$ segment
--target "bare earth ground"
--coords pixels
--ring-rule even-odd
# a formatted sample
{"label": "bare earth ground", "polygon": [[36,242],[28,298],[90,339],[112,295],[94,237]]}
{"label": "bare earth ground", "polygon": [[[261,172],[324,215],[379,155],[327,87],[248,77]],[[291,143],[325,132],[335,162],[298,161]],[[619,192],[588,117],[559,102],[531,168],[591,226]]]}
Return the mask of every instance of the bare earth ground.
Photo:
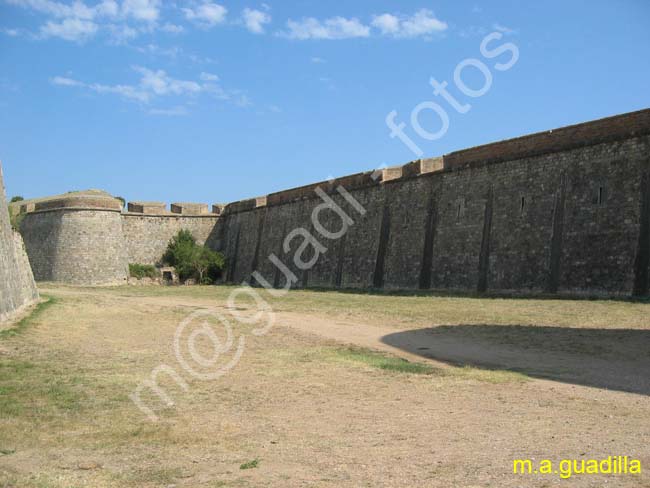
{"label": "bare earth ground", "polygon": [[[42,291],[57,301],[11,334],[0,335],[0,487],[95,487],[346,486],[516,487],[589,486],[650,487],[650,304],[604,301],[486,299],[439,297],[404,297],[297,291],[271,302],[278,323],[267,335],[253,335],[254,325],[233,324],[234,338],[246,337],[242,358],[230,372],[210,382],[193,378],[180,366],[172,348],[178,324],[196,309],[212,308],[227,315],[226,298],[232,288],[72,288],[47,286]],[[642,461],[642,476],[576,476],[562,481],[558,475],[512,475],[512,459],[596,459],[623,454]],[[152,424],[131,401],[128,395],[162,363],[174,368],[189,385],[186,393],[164,374],[159,381],[176,403],[165,410],[155,395],[142,394],[161,419]],[[209,358],[211,350],[207,341],[197,340],[197,350]],[[253,304],[238,304],[238,311],[248,314]],[[391,356],[409,359],[405,367]],[[386,357],[361,348],[381,351]]]}

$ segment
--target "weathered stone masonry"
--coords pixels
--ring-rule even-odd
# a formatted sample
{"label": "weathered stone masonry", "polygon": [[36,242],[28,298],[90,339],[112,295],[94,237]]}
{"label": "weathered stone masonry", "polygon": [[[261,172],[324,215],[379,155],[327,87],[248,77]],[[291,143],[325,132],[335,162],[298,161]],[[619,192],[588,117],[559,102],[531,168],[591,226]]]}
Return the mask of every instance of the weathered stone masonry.
{"label": "weathered stone masonry", "polygon": [[12,230],[7,207],[2,172],[2,167],[0,163],[0,322],[10,319],[26,307],[38,300],[39,296],[34,281],[21,236]]}
{"label": "weathered stone masonry", "polygon": [[[174,204],[170,214],[163,203],[131,203],[128,212],[110,216],[112,224],[99,231],[91,215],[70,217],[77,231],[56,234],[48,255],[59,258],[41,261],[39,256],[48,246],[43,229],[60,228],[69,209],[46,212],[30,207],[21,228],[38,279],[73,281],[74,276],[53,269],[70,267],[76,253],[88,252],[83,271],[94,273],[106,281],[120,275],[127,261],[153,265],[161,257],[169,240],[183,227],[192,231],[199,241],[225,253],[229,263],[226,280],[233,283],[250,282],[254,270],[277,288],[285,285],[285,276],[267,257],[274,252],[298,278],[297,287],[419,289],[495,292],[621,295],[648,295],[650,283],[650,110],[645,110],[468,149],[383,170],[377,179],[371,171],[216,207],[209,213],[206,205]],[[356,221],[339,240],[327,240],[314,231],[310,214],[322,201],[314,191],[320,187]],[[282,246],[288,233],[299,226],[313,233],[327,249],[311,270],[301,271],[292,263],[299,239],[287,254]],[[341,227],[340,219],[332,210],[320,213],[321,223],[333,233]],[[366,210],[362,217],[335,189],[343,186]],[[100,256],[115,258],[110,267],[99,258],[93,263],[92,250],[101,249]]]}
{"label": "weathered stone masonry", "polygon": [[36,280],[58,282],[81,285],[114,285],[126,283],[128,270],[126,247],[122,226],[121,202],[107,195],[80,195],[74,194],[42,202],[36,203],[34,211],[26,214],[21,225],[21,230]]}
{"label": "weathered stone masonry", "polygon": [[[229,279],[234,282],[248,281],[252,270],[260,271],[267,281],[282,287],[284,278],[266,256],[275,252],[300,280],[295,286],[406,289],[620,295],[648,295],[650,251],[650,111],[646,110],[460,151],[438,158],[410,163],[402,167],[385,170],[377,182],[369,172],[269,195],[264,199],[242,201],[227,205],[219,226],[223,250],[231,263]],[[336,241],[319,240],[329,249],[308,273],[300,272],[292,262],[293,253],[282,253],[282,242],[288,231],[298,226],[311,229],[311,212],[321,201],[313,191],[318,185],[357,221],[344,238]],[[333,190],[338,184],[346,188],[368,211],[364,217],[356,215],[347,202]],[[324,227],[333,230],[340,228],[340,219],[331,211]]]}
{"label": "weathered stone masonry", "polygon": [[[164,203],[130,203],[128,212],[123,213],[120,201],[102,192],[94,192],[74,193],[43,200],[33,204],[29,202],[22,204],[24,216],[21,226],[21,230],[37,281],[50,281],[81,285],[117,285],[127,283],[128,263],[149,264],[155,265],[160,261],[170,240],[182,229],[190,230],[201,245],[210,240],[219,215],[204,213],[204,209],[190,204],[173,204],[176,213],[167,212]],[[199,214],[187,215],[188,209]]]}

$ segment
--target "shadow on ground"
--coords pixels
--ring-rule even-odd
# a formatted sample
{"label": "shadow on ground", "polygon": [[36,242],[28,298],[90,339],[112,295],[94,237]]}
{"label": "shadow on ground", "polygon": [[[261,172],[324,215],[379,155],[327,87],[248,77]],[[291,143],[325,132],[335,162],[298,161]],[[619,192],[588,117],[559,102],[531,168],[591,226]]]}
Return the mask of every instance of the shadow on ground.
{"label": "shadow on ground", "polygon": [[431,328],[405,331],[384,336],[381,340],[387,345],[425,357],[456,365],[469,365],[483,368],[516,371],[530,376],[575,384],[650,395],[650,331],[625,329],[591,329],[556,327],[481,325],[444,325]]}

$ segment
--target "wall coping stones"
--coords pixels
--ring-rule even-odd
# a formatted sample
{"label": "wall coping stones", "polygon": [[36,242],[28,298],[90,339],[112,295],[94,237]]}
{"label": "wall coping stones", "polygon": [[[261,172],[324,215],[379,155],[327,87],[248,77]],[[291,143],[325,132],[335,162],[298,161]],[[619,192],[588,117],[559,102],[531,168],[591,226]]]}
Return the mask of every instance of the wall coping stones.
{"label": "wall coping stones", "polygon": [[[349,190],[353,190],[380,184],[444,172],[462,170],[474,167],[532,157],[554,152],[558,152],[650,134],[650,108],[638,111],[614,116],[546,131],[457,151],[442,156],[416,160],[401,166],[392,167],[383,169],[378,179],[375,171],[358,173],[270,194],[267,197],[267,205],[279,205],[307,199],[317,198],[314,190],[318,187],[331,194],[339,185]],[[238,213],[258,208],[255,204],[256,198],[230,203],[225,208],[224,214]]]}
{"label": "wall coping stones", "polygon": [[532,134],[478,146],[450,153],[444,156],[444,168],[450,170],[456,170],[479,165],[490,164],[537,156],[553,152],[559,152],[644,135],[650,133],[650,108],[637,111]]}
{"label": "wall coping stones", "polygon": [[122,216],[127,217],[152,218],[180,219],[219,219],[219,215],[210,213],[204,214],[193,215],[187,214],[176,214],[168,212],[164,213],[154,214],[155,213],[148,214],[136,212],[127,212],[122,212]]}
{"label": "wall coping stones", "polygon": [[393,166],[395,167],[390,167],[382,169],[382,175],[381,180],[384,182],[402,178],[403,174],[403,166]]}
{"label": "wall coping stones", "polygon": [[57,198],[36,203],[34,207],[34,212],[50,211],[63,209],[86,210],[98,210],[120,212],[122,211],[122,203],[117,199],[110,197],[98,195],[90,195],[77,194],[69,196]]}

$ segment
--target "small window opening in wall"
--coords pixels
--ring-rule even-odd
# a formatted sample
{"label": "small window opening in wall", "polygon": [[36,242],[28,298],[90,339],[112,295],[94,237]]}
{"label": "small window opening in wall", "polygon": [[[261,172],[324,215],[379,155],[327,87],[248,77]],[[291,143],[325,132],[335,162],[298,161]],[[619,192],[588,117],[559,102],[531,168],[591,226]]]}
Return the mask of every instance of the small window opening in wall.
{"label": "small window opening in wall", "polygon": [[525,209],[526,204],[525,197],[526,196],[521,196],[520,203],[520,213],[523,214]]}
{"label": "small window opening in wall", "polygon": [[604,188],[601,186],[599,186],[598,191],[597,201],[598,205],[602,205],[604,202]]}
{"label": "small window opening in wall", "polygon": [[165,272],[163,272],[163,281],[171,283],[173,280],[173,275],[171,272],[167,271]]}
{"label": "small window opening in wall", "polygon": [[457,205],[457,213],[456,218],[457,216],[457,220],[459,223],[464,213],[465,205],[465,200],[463,199],[459,199]]}

